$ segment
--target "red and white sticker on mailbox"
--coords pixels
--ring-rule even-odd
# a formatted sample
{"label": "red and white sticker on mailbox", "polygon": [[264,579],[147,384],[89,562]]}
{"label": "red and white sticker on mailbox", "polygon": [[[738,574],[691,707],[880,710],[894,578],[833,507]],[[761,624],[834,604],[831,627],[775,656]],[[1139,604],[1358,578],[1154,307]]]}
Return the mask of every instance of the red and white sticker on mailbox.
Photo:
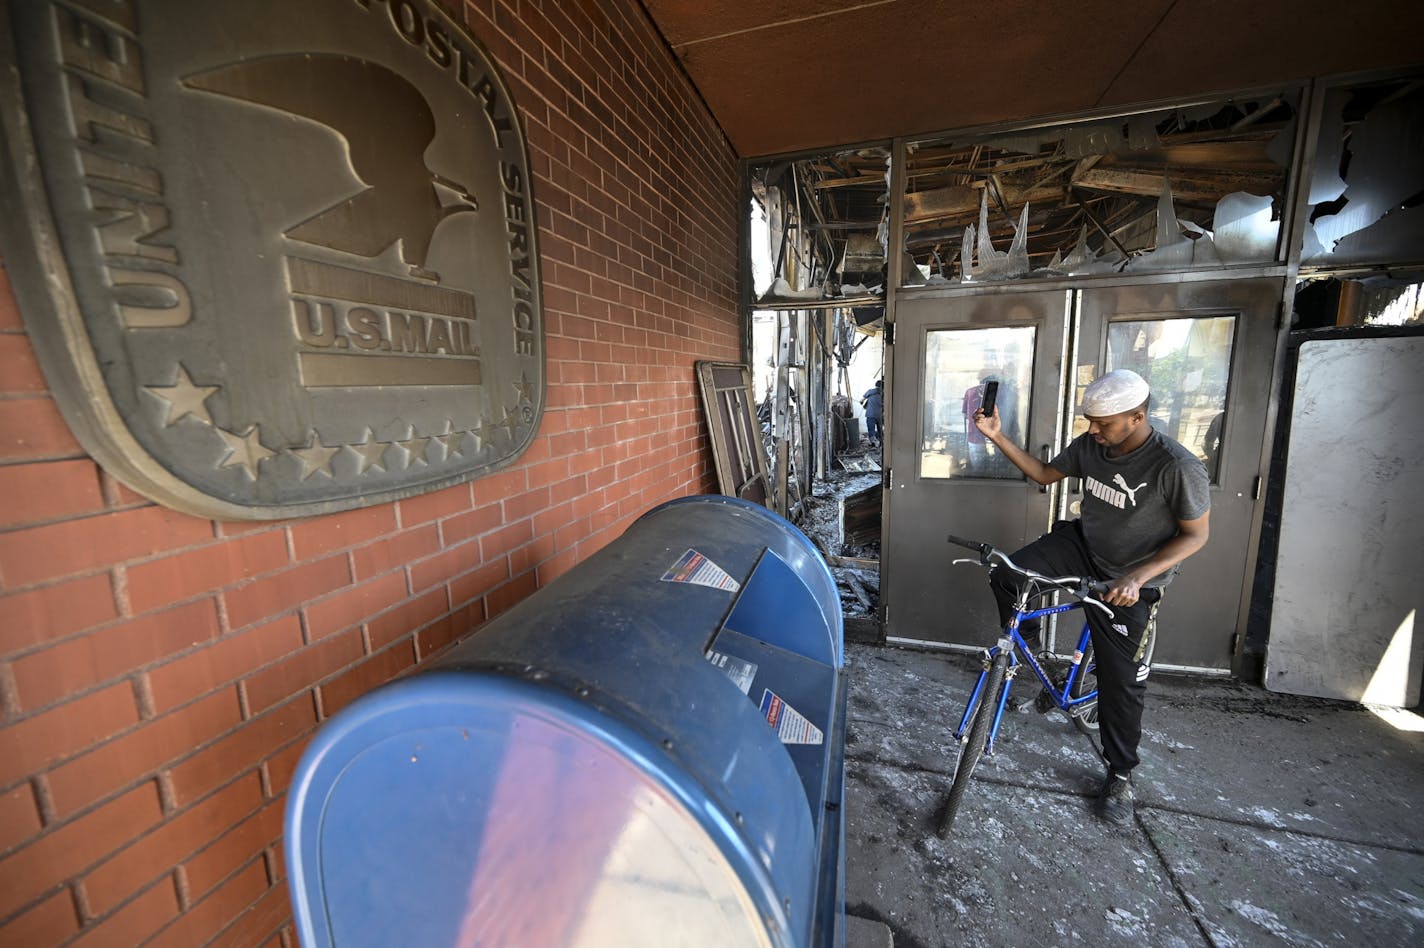
{"label": "red and white sticker on mailbox", "polygon": [[823,732],[776,694],[769,690],[765,690],[759,708],[767,721],[777,732],[782,744],[821,744],[825,741]]}
{"label": "red and white sticker on mailbox", "polygon": [[689,548],[661,577],[661,581],[696,584],[736,592],[741,585],[723,569],[702,554]]}

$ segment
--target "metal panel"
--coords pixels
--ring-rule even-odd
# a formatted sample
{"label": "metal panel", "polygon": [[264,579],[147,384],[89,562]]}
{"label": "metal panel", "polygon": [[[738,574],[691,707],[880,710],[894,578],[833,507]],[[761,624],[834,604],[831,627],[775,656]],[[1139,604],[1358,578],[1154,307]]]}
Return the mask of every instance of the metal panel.
{"label": "metal panel", "polygon": [[[1234,327],[1225,414],[1218,422],[1220,441],[1217,458],[1208,454],[1209,469],[1215,467],[1212,493],[1211,538],[1207,547],[1188,561],[1169,588],[1159,622],[1161,633],[1155,658],[1162,664],[1216,670],[1230,668],[1237,633],[1244,637],[1255,557],[1252,528],[1258,516],[1257,480],[1262,474],[1262,456],[1277,331],[1276,320],[1284,287],[1278,279],[1207,282],[1160,282],[1144,285],[1086,289],[1082,293],[1077,365],[1078,381],[1084,384],[1106,369],[1125,367],[1121,355],[1109,355],[1113,324],[1183,319],[1231,319]],[[1165,391],[1154,394],[1153,413],[1175,402]],[[1072,493],[1065,496],[1068,517],[1075,516]],[[1148,353],[1147,372],[1156,364],[1157,353]]]}
{"label": "metal panel", "polygon": [[1424,531],[1424,505],[1420,505],[1417,472],[1424,468],[1424,441],[1418,435],[1424,403],[1424,337],[1306,341],[1299,350],[1265,683],[1275,691],[1406,707],[1419,703],[1424,630],[1417,619],[1421,601],[1419,578],[1424,566],[1419,537]]}
{"label": "metal panel", "polygon": [[[977,382],[983,369],[996,368],[1032,382],[1018,399],[1024,421],[1022,442],[1039,451],[1055,449],[1062,374],[1064,333],[1071,296],[1067,289],[1034,292],[964,292],[900,298],[896,313],[898,346],[889,431],[888,533],[882,544],[887,636],[923,642],[973,644],[986,642],[999,622],[983,571],[949,567],[954,555],[944,540],[947,533],[979,537],[1010,550],[1032,539],[1050,526],[1053,496],[1020,476],[999,471],[992,457],[972,459],[958,403],[971,381]],[[942,365],[946,381],[960,375],[960,388],[929,402],[953,406],[950,419],[929,414],[926,395],[935,395],[934,380],[926,370],[938,335],[1002,330],[1018,329],[1033,334],[1031,366]]]}
{"label": "metal panel", "polygon": [[761,427],[753,408],[753,397],[749,369],[743,364],[698,361],[696,368],[721,493],[767,506],[770,493],[766,452],[762,442]]}

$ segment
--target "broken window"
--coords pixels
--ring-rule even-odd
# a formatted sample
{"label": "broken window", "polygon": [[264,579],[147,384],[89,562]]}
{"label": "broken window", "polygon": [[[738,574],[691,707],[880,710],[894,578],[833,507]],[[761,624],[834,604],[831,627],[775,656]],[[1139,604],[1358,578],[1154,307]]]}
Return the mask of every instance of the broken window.
{"label": "broken window", "polygon": [[905,274],[904,284],[986,282],[1027,278],[1271,263],[1279,259],[1286,178],[1297,125],[1297,93],[1282,93],[995,135],[914,142],[907,147],[904,248],[913,262]]}
{"label": "broken window", "polygon": [[1424,78],[1415,77],[1328,90],[1324,99],[1307,198],[1309,209],[1303,237],[1302,262],[1306,266],[1331,267],[1402,262],[1417,263],[1424,259],[1424,141]]}

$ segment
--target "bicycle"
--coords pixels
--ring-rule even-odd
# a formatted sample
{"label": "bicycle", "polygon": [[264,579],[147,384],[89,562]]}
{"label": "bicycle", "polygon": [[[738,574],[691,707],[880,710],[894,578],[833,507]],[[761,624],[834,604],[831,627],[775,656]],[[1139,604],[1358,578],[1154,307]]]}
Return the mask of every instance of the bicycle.
{"label": "bicycle", "polygon": [[[1012,572],[1018,579],[1014,611],[996,644],[983,652],[983,666],[954,736],[961,748],[947,799],[939,814],[937,832],[942,839],[948,833],[975,767],[983,755],[992,754],[1013,682],[1021,664],[1016,652],[1038,677],[1044,689],[1035,702],[1041,713],[1056,707],[1065,712],[1078,730],[1096,744],[1097,718],[1096,670],[1089,626],[1086,617],[1062,685],[1057,684],[1034,655],[1020,632],[1021,623],[1092,606],[1112,616],[1112,610],[1094,597],[1107,591],[1108,584],[1090,577],[1050,577],[1015,564],[1008,555],[990,545],[950,535],[947,541],[979,553],[978,559],[954,559],[953,564],[975,564]],[[1029,609],[1030,603],[1057,591],[1072,596],[1074,601]]]}

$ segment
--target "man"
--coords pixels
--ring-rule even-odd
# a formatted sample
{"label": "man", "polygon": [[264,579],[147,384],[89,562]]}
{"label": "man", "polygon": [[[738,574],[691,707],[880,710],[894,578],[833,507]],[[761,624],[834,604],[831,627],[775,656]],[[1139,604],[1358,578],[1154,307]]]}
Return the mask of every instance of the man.
{"label": "man", "polygon": [[867,391],[861,400],[864,408],[867,424],[867,436],[869,441],[878,444],[882,439],[883,399],[883,380],[878,380],[873,388]]}
{"label": "man", "polygon": [[[1085,389],[1080,408],[1090,427],[1047,464],[1005,437],[997,412],[989,417],[977,410],[974,423],[1026,476],[1044,486],[1070,476],[1084,479],[1080,520],[1055,523],[1052,531],[1010,556],[1017,564],[1050,575],[1091,575],[1109,583],[1102,600],[1114,609],[1111,618],[1091,607],[1086,610],[1097,664],[1099,726],[1108,772],[1097,800],[1098,815],[1114,823],[1129,823],[1134,811],[1131,771],[1140,762],[1137,754],[1149,667],[1145,662],[1158,602],[1181,562],[1205,546],[1209,533],[1209,481],[1203,463],[1182,445],[1151,427],[1147,414],[1150,391],[1146,382],[1131,370],[1117,370],[1100,377]],[[1012,613],[1013,589],[991,572],[990,582],[1004,623]]]}

